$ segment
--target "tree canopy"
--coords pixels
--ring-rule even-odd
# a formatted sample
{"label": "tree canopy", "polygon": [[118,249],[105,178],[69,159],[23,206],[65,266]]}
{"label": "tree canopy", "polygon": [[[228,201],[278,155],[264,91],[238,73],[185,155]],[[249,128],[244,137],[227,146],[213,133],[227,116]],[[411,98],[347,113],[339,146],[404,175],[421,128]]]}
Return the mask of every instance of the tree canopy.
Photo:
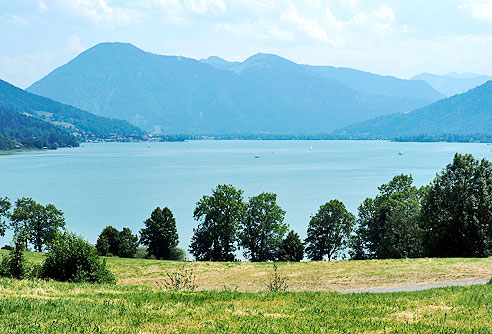
{"label": "tree canopy", "polygon": [[304,256],[304,250],[305,248],[298,234],[291,230],[287,235],[282,241],[280,245],[279,251],[277,256],[277,260],[282,261],[298,262],[302,260]]}
{"label": "tree canopy", "polygon": [[38,203],[31,198],[21,198],[16,201],[14,210],[10,217],[12,226],[16,234],[19,234],[23,231],[27,231],[28,235],[28,240],[33,244],[36,251],[41,252],[43,247],[51,242],[55,236],[57,231],[65,227],[65,220],[63,216],[63,212],[51,204],[43,205]]}
{"label": "tree canopy", "polygon": [[423,255],[422,235],[423,231],[420,226],[420,202],[422,191],[413,186],[413,177],[402,174],[395,176],[389,183],[379,186],[379,193],[374,199],[368,198],[359,206],[357,236],[352,238],[352,257],[360,259],[369,258],[393,258],[418,257]]}
{"label": "tree canopy", "polygon": [[194,211],[194,219],[200,222],[194,233],[190,247],[190,251],[198,261],[231,261],[235,260],[235,256],[237,235],[237,231],[242,218],[245,214],[246,208],[243,202],[243,191],[235,189],[232,185],[218,185],[213,191],[211,196],[205,196],[198,202]]}
{"label": "tree canopy", "polygon": [[141,233],[140,243],[147,246],[147,251],[149,256],[153,256],[157,259],[171,259],[173,255],[173,250],[177,247],[179,239],[176,226],[176,222],[171,210],[167,206],[161,210],[158,206],[152,213],[150,218],[145,221],[144,223],[146,227],[140,230],[140,235]]}
{"label": "tree canopy", "polygon": [[283,237],[287,230],[287,225],[283,222],[285,213],[276,202],[276,194],[268,193],[263,193],[250,198],[247,204],[246,213],[243,219],[241,220],[239,236],[240,244],[245,249],[244,256],[248,258],[253,262],[261,262],[275,260],[278,254]]}
{"label": "tree canopy", "polygon": [[355,223],[355,219],[354,215],[347,211],[344,204],[337,200],[332,200],[321,206],[317,214],[312,216],[308,227],[306,242],[306,252],[309,258],[317,261],[322,260],[326,257],[330,260],[337,256],[347,243]]}
{"label": "tree canopy", "polygon": [[425,230],[425,241],[428,256],[447,257],[484,257],[492,255],[492,163],[484,159],[479,161],[469,154],[462,155],[457,153],[454,157],[453,161],[440,172],[429,186],[424,198],[422,206],[422,223]]}

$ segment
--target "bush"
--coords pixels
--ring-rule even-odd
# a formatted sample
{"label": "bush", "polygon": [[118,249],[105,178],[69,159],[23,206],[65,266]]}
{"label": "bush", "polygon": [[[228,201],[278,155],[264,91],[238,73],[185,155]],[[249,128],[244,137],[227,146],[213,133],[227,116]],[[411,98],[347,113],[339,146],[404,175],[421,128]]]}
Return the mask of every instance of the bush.
{"label": "bush", "polygon": [[106,267],[105,261],[101,260],[94,246],[75,234],[66,232],[62,234],[60,232],[48,247],[47,256],[41,269],[41,277],[52,279],[59,281],[76,282],[103,283],[115,284],[115,277]]}
{"label": "bush", "polygon": [[177,261],[184,261],[186,257],[186,253],[183,249],[176,247],[172,249],[170,255],[170,260]]}
{"label": "bush", "polygon": [[197,286],[195,283],[195,276],[192,269],[188,270],[183,267],[181,270],[170,273],[167,273],[167,279],[165,279],[165,285],[167,289],[172,290],[177,290],[192,291],[196,290]]}
{"label": "bush", "polygon": [[135,254],[135,258],[142,259],[148,259],[150,258],[148,254],[147,249],[146,247],[138,247]]}
{"label": "bush", "polygon": [[266,286],[268,291],[271,292],[279,292],[286,291],[288,287],[288,286],[286,282],[286,278],[282,276],[278,273],[278,268],[276,264],[274,262],[273,267],[274,271],[270,278],[270,279]]}

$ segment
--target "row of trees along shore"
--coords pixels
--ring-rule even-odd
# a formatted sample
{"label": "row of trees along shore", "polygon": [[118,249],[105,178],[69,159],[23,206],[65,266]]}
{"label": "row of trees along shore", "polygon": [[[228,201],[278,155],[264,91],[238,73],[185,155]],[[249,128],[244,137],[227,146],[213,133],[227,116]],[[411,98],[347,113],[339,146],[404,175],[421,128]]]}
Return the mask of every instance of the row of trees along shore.
{"label": "row of trees along shore", "polygon": [[[311,260],[330,260],[349,257],[353,259],[415,258],[420,257],[483,257],[492,256],[492,163],[484,159],[479,161],[469,154],[463,155],[457,153],[452,162],[439,172],[430,184],[417,188],[410,175],[398,175],[378,188],[379,192],[374,198],[366,198],[359,207],[357,217],[348,211],[341,201],[331,200],[320,207],[318,212],[311,217],[304,242],[284,221],[285,212],[277,203],[275,194],[263,193],[244,200],[242,191],[230,185],[219,185],[197,202],[193,216],[198,223],[188,249],[197,261],[235,261],[237,252],[242,250],[244,257],[252,262],[267,261],[299,261],[306,257]],[[178,235],[175,219],[170,209],[157,207],[144,223],[145,227],[141,229],[139,239],[128,227],[120,231],[109,225],[100,234],[96,244],[99,255],[112,255],[124,257],[143,257],[139,250],[146,252],[145,256],[160,259],[183,260],[186,252],[178,248]],[[57,231],[64,228],[63,213],[50,204],[43,206],[28,198],[18,199],[13,209],[7,198],[0,199],[0,235],[4,235],[6,228],[12,228],[17,236],[22,231],[26,231],[25,247],[29,241],[38,252],[54,241]],[[139,244],[145,245],[146,249],[138,248]]]}

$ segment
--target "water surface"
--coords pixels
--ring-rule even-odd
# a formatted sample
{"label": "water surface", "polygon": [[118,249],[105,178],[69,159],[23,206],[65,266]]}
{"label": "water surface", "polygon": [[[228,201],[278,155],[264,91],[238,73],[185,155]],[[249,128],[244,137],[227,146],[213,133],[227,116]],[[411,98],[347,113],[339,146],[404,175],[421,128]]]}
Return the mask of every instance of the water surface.
{"label": "water surface", "polygon": [[[342,200],[353,214],[364,198],[376,195],[378,186],[400,173],[412,174],[417,186],[430,182],[438,171],[451,161],[455,152],[472,153],[475,157],[492,159],[491,146],[484,144],[438,143],[397,143],[382,141],[191,141],[179,143],[117,143],[83,144],[79,148],[19,153],[0,157],[0,197],[7,196],[11,199],[26,196],[44,204],[52,203],[65,212],[67,228],[94,242],[104,226],[129,227],[136,233],[156,206],[168,206],[176,216],[181,247],[187,248],[196,224],[192,214],[196,202],[218,184],[227,183],[244,190],[246,198],[264,191],[277,193],[280,206],[287,211],[286,222],[304,238],[310,216],[316,212],[320,205],[332,199]],[[12,235],[7,235],[0,244],[8,243]]]}

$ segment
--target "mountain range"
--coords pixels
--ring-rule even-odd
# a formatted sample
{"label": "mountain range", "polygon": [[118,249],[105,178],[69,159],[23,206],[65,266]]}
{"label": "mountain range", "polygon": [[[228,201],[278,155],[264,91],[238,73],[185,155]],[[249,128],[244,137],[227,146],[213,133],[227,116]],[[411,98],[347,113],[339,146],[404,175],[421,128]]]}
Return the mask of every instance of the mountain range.
{"label": "mountain range", "polygon": [[427,106],[408,113],[401,113],[383,116],[357,124],[351,125],[335,132],[335,134],[358,137],[393,138],[403,136],[436,135],[452,134],[463,135],[483,134],[492,135],[492,80],[484,84],[468,91],[436,102]]}
{"label": "mountain range", "polygon": [[164,56],[145,52],[130,44],[118,43],[101,43],[87,50],[68,63],[58,68],[31,86],[28,91],[65,103],[101,116],[124,119],[146,130],[175,134],[184,133],[195,134],[253,133],[298,134],[327,133],[350,124],[397,112],[407,112],[424,106],[445,97],[423,80],[405,80],[344,68],[301,65],[275,55],[257,54],[241,62],[229,62],[217,57],[211,57],[200,61],[178,56]]}
{"label": "mountain range", "polygon": [[413,77],[412,80],[422,80],[426,82],[438,91],[449,97],[454,95],[463,93],[484,83],[492,79],[492,77],[471,73],[450,73],[446,75],[438,75],[427,73],[423,73]]}
{"label": "mountain range", "polygon": [[124,120],[111,119],[95,115],[83,110],[51,100],[51,99],[33,94],[12,85],[5,81],[0,80],[0,108],[12,112],[20,113],[64,128],[85,138],[89,138],[94,137],[100,139],[118,136],[128,137],[129,136],[139,136],[143,135],[142,130]]}

